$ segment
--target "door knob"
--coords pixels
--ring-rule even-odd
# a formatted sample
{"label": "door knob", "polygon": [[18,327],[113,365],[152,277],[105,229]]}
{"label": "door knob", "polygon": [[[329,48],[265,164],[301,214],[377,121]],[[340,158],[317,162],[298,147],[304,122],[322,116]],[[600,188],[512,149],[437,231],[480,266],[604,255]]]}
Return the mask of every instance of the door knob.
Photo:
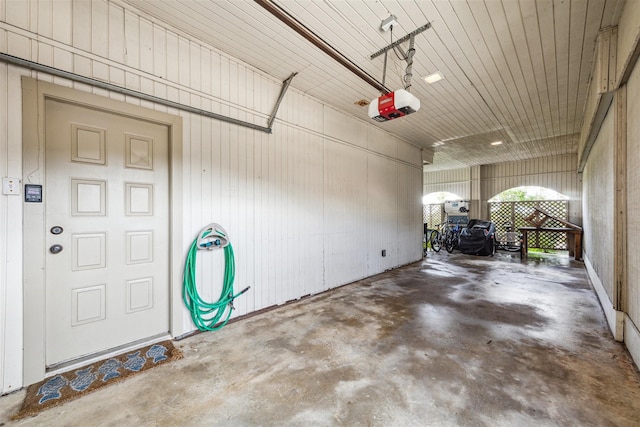
{"label": "door knob", "polygon": [[62,245],[57,244],[50,246],[50,249],[49,249],[52,254],[56,254],[60,253],[63,249]]}

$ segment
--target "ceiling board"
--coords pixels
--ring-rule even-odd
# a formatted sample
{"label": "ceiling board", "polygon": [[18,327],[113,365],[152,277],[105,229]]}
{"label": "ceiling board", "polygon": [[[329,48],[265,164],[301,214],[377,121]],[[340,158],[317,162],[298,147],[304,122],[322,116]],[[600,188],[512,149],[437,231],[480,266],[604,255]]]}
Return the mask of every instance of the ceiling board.
{"label": "ceiling board", "polygon": [[[478,118],[485,124],[485,130],[501,126],[498,116],[502,116],[508,110],[500,94],[493,92],[485,92],[479,91],[479,85],[488,83],[492,81],[490,74],[477,51],[469,36],[469,32],[474,33],[478,30],[477,24],[464,13],[470,10],[462,3],[455,3],[456,6],[466,7],[460,15],[450,4],[444,2],[439,5],[438,16],[442,19],[453,24],[443,30],[438,30],[437,34],[443,45],[448,46],[453,60],[461,76],[458,78],[460,83],[459,87],[465,89],[467,96],[474,99],[473,108],[477,109]],[[453,106],[458,105],[457,99],[450,98]],[[452,30],[459,34],[458,38],[454,37]],[[505,109],[503,113],[499,113],[501,109]]]}
{"label": "ceiling board", "polygon": [[553,10],[554,10],[552,0],[541,0],[534,3],[538,16],[538,22],[540,38],[542,45],[541,65],[544,70],[546,77],[546,85],[545,89],[548,101],[548,105],[551,115],[550,119],[546,121],[547,128],[552,136],[560,133],[557,71],[555,33]]}
{"label": "ceiling board", "polygon": [[[273,0],[276,4],[375,79],[382,80],[384,57],[370,59],[370,55],[391,42],[391,34],[380,30],[380,22],[393,13],[398,19],[392,35],[396,39],[431,21],[433,27],[416,36],[411,92],[421,100],[422,110],[405,118],[374,125],[412,143],[435,151],[434,164],[427,166],[427,171],[576,152],[577,133],[581,127],[587,87],[591,71],[597,33],[602,27],[616,25],[624,0],[458,0],[454,1],[438,0]],[[253,1],[195,0],[119,0],[210,46],[220,50],[280,80],[297,71],[292,87],[344,112],[370,122],[366,108],[353,104],[360,99],[371,100],[380,95],[375,89],[352,74]],[[389,51],[386,86],[400,89],[406,64]],[[435,71],[441,71],[445,79],[433,85],[424,82],[423,77]],[[505,142],[497,148],[489,145],[493,137]],[[406,51],[408,42],[401,46]]]}
{"label": "ceiling board", "polygon": [[[475,72],[475,78],[471,73],[467,73],[474,83],[476,88],[481,92],[483,98],[487,104],[485,108],[491,112],[502,127],[507,123],[521,120],[508,88],[502,76],[505,71],[497,65],[482,34],[482,30],[468,3],[453,3],[463,28],[469,28],[464,34],[464,38],[468,38],[473,47],[474,56],[468,55],[471,59],[479,58],[471,63],[471,70]],[[482,90],[483,87],[493,87],[490,91]],[[463,38],[458,34],[458,39]]]}
{"label": "ceiling board", "polygon": [[[585,29],[587,13],[587,2],[578,2],[573,5],[571,15],[569,41],[569,60],[567,97],[568,99],[567,125],[566,133],[574,132],[575,120],[576,115],[579,114],[577,104],[582,63],[583,49],[585,37]],[[578,78],[571,78],[571,76],[578,76]]]}
{"label": "ceiling board", "polygon": [[555,29],[554,27],[556,51],[564,54],[556,55],[556,67],[558,86],[559,130],[561,134],[567,134],[568,86],[569,49],[570,35],[570,15],[572,3],[578,2],[554,2],[554,17]]}
{"label": "ceiling board", "polygon": [[530,58],[529,65],[533,74],[533,81],[535,85],[535,97],[539,105],[536,114],[537,119],[543,128],[542,131],[545,136],[553,135],[553,129],[546,124],[551,123],[551,109],[549,99],[549,95],[547,86],[548,82],[544,64],[540,67],[540,61],[544,61],[544,54],[538,22],[539,17],[537,13],[536,4],[529,2],[519,4],[523,27],[522,31],[527,45]]}
{"label": "ceiling board", "polygon": [[[618,0],[614,1],[604,1],[604,8],[602,14],[602,19],[600,24],[601,28],[604,28],[612,26],[616,26],[620,18],[625,0]],[[634,0],[626,0],[629,1],[636,1]]]}

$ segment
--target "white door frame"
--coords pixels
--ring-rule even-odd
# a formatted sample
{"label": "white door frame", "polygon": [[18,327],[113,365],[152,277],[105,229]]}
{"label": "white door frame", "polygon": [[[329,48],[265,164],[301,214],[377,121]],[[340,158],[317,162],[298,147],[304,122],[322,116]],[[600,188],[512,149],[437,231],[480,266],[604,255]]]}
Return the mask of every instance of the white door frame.
{"label": "white door frame", "polygon": [[170,240],[169,291],[169,320],[170,334],[175,337],[183,333],[181,288],[183,255],[182,250],[182,118],[131,104],[22,76],[23,111],[22,119],[23,157],[23,184],[43,184],[43,203],[23,203],[23,254],[24,294],[23,313],[24,321],[23,386],[29,385],[44,379],[46,375],[45,348],[46,331],[45,270],[45,207],[47,192],[45,186],[45,99],[53,99],[67,101],[79,105],[150,121],[167,126],[169,134],[169,214]]}

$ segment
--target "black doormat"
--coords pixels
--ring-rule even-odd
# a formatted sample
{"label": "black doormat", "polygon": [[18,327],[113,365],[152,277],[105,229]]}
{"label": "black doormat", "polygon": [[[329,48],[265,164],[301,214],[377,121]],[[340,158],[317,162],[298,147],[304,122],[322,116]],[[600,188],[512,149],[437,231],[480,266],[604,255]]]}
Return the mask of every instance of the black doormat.
{"label": "black doormat", "polygon": [[182,358],[182,353],[175,347],[171,341],[166,341],[147,346],[137,350],[87,365],[81,368],[53,376],[28,387],[25,399],[20,410],[11,418],[14,420],[35,415],[41,411],[50,408],[92,392],[107,385],[116,383],[153,367]]}

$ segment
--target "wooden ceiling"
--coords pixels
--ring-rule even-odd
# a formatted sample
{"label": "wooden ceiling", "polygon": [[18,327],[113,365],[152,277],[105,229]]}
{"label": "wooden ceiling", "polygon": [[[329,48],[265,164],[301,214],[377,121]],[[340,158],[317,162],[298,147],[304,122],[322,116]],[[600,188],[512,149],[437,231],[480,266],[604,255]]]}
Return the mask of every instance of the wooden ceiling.
{"label": "wooden ceiling", "polygon": [[[417,113],[379,125],[368,118],[367,107],[356,105],[356,101],[376,99],[380,93],[251,0],[123,0],[129,4],[283,81],[293,72],[299,73],[292,81],[292,86],[345,112],[371,122],[412,143],[435,151],[434,162],[424,168],[433,171],[576,152],[587,89],[594,59],[595,39],[600,29],[616,25],[625,0],[273,0],[274,3],[363,70],[382,82],[384,57],[370,59],[370,55],[391,43],[391,33],[380,30],[381,21],[393,14],[398,18],[392,32],[394,40],[428,23],[433,27],[416,36],[411,92],[421,100],[422,107]],[[390,51],[388,58],[386,85],[392,89],[402,88],[406,63]],[[422,78],[438,70],[445,78],[429,86]],[[407,42],[400,46],[407,51]]]}

